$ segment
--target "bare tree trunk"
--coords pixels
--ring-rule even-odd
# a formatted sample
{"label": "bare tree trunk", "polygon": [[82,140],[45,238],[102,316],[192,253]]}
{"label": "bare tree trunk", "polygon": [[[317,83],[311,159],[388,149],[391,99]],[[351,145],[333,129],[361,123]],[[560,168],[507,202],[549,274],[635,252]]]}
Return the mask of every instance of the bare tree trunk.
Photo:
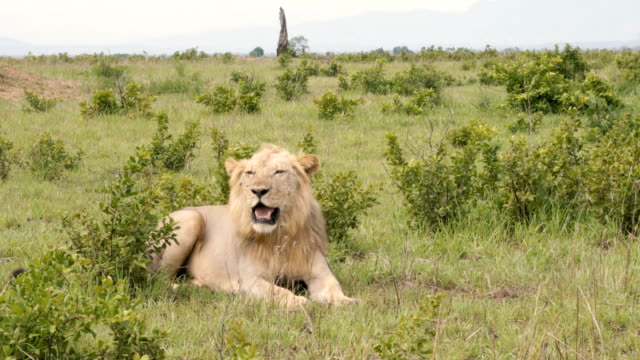
{"label": "bare tree trunk", "polygon": [[287,30],[286,19],[284,11],[282,7],[280,7],[279,15],[281,28],[280,33],[277,49],[277,57],[285,53],[288,49],[288,34]]}

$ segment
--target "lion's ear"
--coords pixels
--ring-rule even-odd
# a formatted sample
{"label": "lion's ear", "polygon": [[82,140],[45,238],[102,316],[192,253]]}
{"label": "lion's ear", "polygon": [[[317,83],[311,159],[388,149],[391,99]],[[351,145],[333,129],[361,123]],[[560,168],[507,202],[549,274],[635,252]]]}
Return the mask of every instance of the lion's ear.
{"label": "lion's ear", "polygon": [[319,169],[320,165],[320,162],[317,156],[313,155],[302,155],[297,158],[297,160],[300,164],[306,173],[309,177],[313,176]]}
{"label": "lion's ear", "polygon": [[232,158],[228,158],[225,162],[225,167],[227,174],[231,177],[233,173],[233,171],[237,168],[240,163],[234,159]]}

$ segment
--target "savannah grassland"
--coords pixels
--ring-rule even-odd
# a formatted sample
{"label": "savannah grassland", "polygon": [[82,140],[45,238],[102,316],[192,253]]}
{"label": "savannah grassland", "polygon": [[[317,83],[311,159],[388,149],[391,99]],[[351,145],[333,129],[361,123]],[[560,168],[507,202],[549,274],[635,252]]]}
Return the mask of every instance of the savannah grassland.
{"label": "savannah grassland", "polygon": [[[586,216],[569,221],[565,213],[552,209],[511,227],[485,204],[440,229],[412,227],[402,199],[390,179],[384,157],[387,133],[397,133],[400,144],[419,153],[448,130],[477,119],[491,126],[504,147],[512,135],[506,125],[515,113],[502,107],[506,95],[504,86],[482,85],[476,81],[481,66],[463,69],[463,61],[437,60],[432,65],[454,77],[454,84],[444,87],[442,103],[421,116],[381,113],[381,103],[390,101],[390,95],[371,95],[354,89],[343,93],[349,98],[363,97],[353,117],[320,120],[312,100],[328,90],[337,91],[338,79],[330,77],[310,77],[308,94],[288,103],[277,96],[273,84],[282,68],[275,59],[234,57],[230,64],[212,57],[181,63],[187,76],[197,72],[209,90],[216,84],[228,83],[231,71],[248,72],[268,84],[259,114],[215,114],[194,101],[196,94],[160,94],[152,109],[168,113],[170,132],[180,133],[189,122],[199,120],[202,131],[196,158],[183,172],[211,184],[213,150],[208,129],[213,126],[225,131],[230,140],[254,144],[270,142],[298,152],[297,145],[311,126],[325,175],[352,169],[364,183],[381,185],[377,204],[365,215],[352,237],[358,252],[343,258],[330,254],[330,263],[347,296],[359,298],[359,303],[339,308],[313,304],[292,312],[266,302],[245,301],[242,297],[185,287],[175,294],[162,282],[135,295],[143,299],[142,313],[149,326],[169,331],[164,343],[169,359],[213,359],[228,354],[224,339],[232,321],[241,318],[246,339],[254,346],[260,357],[272,359],[376,359],[374,347],[385,334],[397,329],[400,317],[416,315],[419,305],[428,295],[441,294],[440,307],[430,327],[436,335],[413,334],[427,339],[436,359],[636,359],[640,357],[640,243],[611,225]],[[0,274],[6,274],[52,248],[66,245],[66,233],[60,229],[64,213],[95,214],[106,195],[99,190],[110,183],[137,146],[149,143],[157,123],[147,118],[112,115],[83,119],[78,103],[89,98],[100,81],[92,72],[92,61],[63,61],[2,59],[0,64],[35,74],[37,78],[73,80],[77,89],[46,113],[22,112],[23,101],[0,100],[0,125],[7,138],[24,153],[42,132],[48,131],[73,151],[81,149],[85,154],[78,170],[52,182],[36,179],[26,167],[15,166],[6,182],[0,183]],[[176,76],[176,61],[169,59],[124,60],[128,79],[144,85]],[[548,137],[567,115],[545,114],[536,138]],[[640,99],[637,90],[622,93],[625,111],[638,114]],[[618,75],[614,63],[598,63],[595,72],[614,82]],[[409,67],[409,62],[395,61],[384,65],[388,75]],[[373,63],[343,63],[348,74],[374,65]],[[301,61],[296,58],[289,66],[294,67]]]}

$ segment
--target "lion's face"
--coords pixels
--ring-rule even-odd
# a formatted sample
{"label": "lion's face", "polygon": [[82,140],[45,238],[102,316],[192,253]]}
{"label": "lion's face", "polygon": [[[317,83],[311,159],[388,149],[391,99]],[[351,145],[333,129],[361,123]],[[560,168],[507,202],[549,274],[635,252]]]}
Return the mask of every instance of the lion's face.
{"label": "lion's face", "polygon": [[294,221],[308,211],[306,204],[311,193],[309,178],[319,167],[318,158],[312,155],[306,155],[296,158],[286,151],[271,145],[265,145],[263,150],[255,154],[252,158],[238,162],[230,158],[225,165],[231,178],[231,187],[230,204],[234,213],[241,219],[234,219],[244,224],[250,223],[253,231],[262,234],[270,234],[279,227],[283,228],[295,226]]}

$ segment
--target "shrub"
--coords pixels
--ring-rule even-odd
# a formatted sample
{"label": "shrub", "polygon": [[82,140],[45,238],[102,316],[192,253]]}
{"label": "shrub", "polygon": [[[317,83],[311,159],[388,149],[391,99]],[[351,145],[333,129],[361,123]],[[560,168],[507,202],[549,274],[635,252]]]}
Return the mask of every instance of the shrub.
{"label": "shrub", "polygon": [[112,89],[106,89],[102,90],[95,90],[89,104],[86,102],[81,102],[81,114],[85,119],[96,115],[102,115],[115,114],[119,113],[121,109]]}
{"label": "shrub", "polygon": [[105,78],[116,79],[122,78],[127,70],[126,66],[120,65],[111,65],[106,59],[102,58],[98,62],[92,69],[93,73],[97,76]]}
{"label": "shrub", "polygon": [[173,211],[181,209],[188,206],[199,206],[220,203],[217,198],[215,189],[208,183],[203,183],[192,177],[184,174],[178,174],[169,172],[165,172],[159,174],[149,188],[152,193],[151,197],[157,200],[158,208],[165,209],[164,213],[169,213]]}
{"label": "shrub", "polygon": [[523,135],[515,138],[511,139],[509,147],[500,156],[500,161],[502,170],[501,179],[499,186],[499,203],[502,209],[504,209],[516,220],[528,220],[535,211],[541,208],[544,203],[544,187],[545,175],[544,168],[540,161],[540,154],[539,150],[528,143],[527,139]]}
{"label": "shrub", "polygon": [[294,71],[286,69],[277,77],[275,87],[278,95],[283,99],[287,101],[292,101],[307,93],[308,93],[308,73],[303,69],[299,68]]}
{"label": "shrub", "polygon": [[314,76],[318,76],[320,72],[320,67],[318,63],[317,62],[313,62],[309,63],[310,62],[306,59],[302,59],[298,67],[298,71],[300,71],[304,73],[309,77]]}
{"label": "shrub", "polygon": [[39,178],[50,181],[56,180],[60,178],[68,171],[72,171],[77,169],[81,159],[84,154],[80,151],[73,156],[65,150],[64,141],[52,138],[50,133],[46,132],[39,137],[37,141],[30,149],[28,156],[28,163],[31,171]]}
{"label": "shrub", "polygon": [[258,80],[250,73],[232,72],[231,81],[237,85],[239,90],[239,94],[237,102],[237,105],[240,111],[247,113],[252,113],[259,112],[260,110],[259,102],[266,90],[266,83]]}
{"label": "shrub", "polygon": [[319,73],[324,76],[333,77],[337,77],[338,75],[345,74],[345,71],[342,65],[343,64],[338,63],[334,61],[332,61],[325,67],[320,68]]}
{"label": "shrub", "polygon": [[412,95],[417,92],[415,91],[426,89],[432,89],[435,94],[439,94],[444,83],[445,75],[430,66],[426,65],[418,66],[412,65],[407,69],[396,73],[391,80],[391,85],[394,93],[405,96]]}
{"label": "shrub", "polygon": [[180,171],[186,167],[195,156],[195,152],[200,134],[198,122],[194,122],[188,125],[184,133],[174,140],[172,135],[168,133],[168,117],[165,113],[157,114],[156,119],[158,126],[151,143],[150,150],[151,160],[154,166],[173,171]]}
{"label": "shrub", "polygon": [[254,113],[260,111],[259,102],[265,91],[266,87],[266,83],[256,80],[250,73],[233,72],[231,75],[231,82],[235,84],[238,90],[220,85],[216,86],[213,92],[204,94],[197,98],[196,102],[210,107],[214,113],[228,113],[238,110],[247,113]]}
{"label": "shrub", "polygon": [[640,161],[640,118],[626,115],[616,121],[612,129],[604,136],[599,136],[597,142],[592,146],[586,147],[584,151],[584,165],[578,170],[583,183],[585,194],[583,200],[587,206],[591,207],[598,218],[604,221],[608,221],[618,224],[619,228],[627,233],[638,234],[638,225],[640,218],[640,169],[638,165]]}
{"label": "shrub", "polygon": [[424,115],[429,107],[433,106],[438,104],[440,100],[438,95],[434,90],[429,88],[430,89],[425,89],[417,90],[415,94],[411,97],[407,103],[402,102],[399,95],[395,94],[394,95],[391,103],[382,103],[382,112],[386,114],[395,113],[403,113],[409,115]]}
{"label": "shrub", "polygon": [[345,91],[349,89],[350,87],[349,80],[346,76],[340,75],[338,75],[338,88],[343,91]]}
{"label": "shrub", "polygon": [[536,132],[540,126],[544,114],[538,112],[533,114],[518,113],[513,120],[509,121],[507,125],[508,129],[513,133],[520,132],[528,132],[530,135]]}
{"label": "shrub", "polygon": [[14,154],[12,150],[14,146],[13,143],[4,137],[2,132],[0,130],[0,181],[3,181],[7,179],[11,169],[12,164],[14,161]]}
{"label": "shrub", "polygon": [[22,111],[31,112],[29,111],[41,112],[45,112],[53,108],[56,104],[56,99],[49,99],[42,97],[40,97],[36,94],[25,89],[24,92],[26,100],[29,106],[24,106]]}
{"label": "shrub", "polygon": [[390,81],[385,78],[384,64],[382,62],[378,62],[376,66],[353,73],[350,80],[351,86],[362,89],[365,93],[380,94],[387,94],[391,89],[392,85]]}
{"label": "shrub", "polygon": [[287,49],[287,51],[281,53],[277,58],[278,63],[279,63],[282,68],[287,68],[293,58],[295,54],[294,54],[293,50],[289,49]]}
{"label": "shrub", "polygon": [[346,117],[352,116],[356,106],[363,103],[363,99],[347,99],[343,97],[339,97],[334,93],[328,90],[319,98],[314,99],[313,102],[318,106],[318,115],[320,119],[333,119],[338,115]]}
{"label": "shrub", "polygon": [[353,171],[337,172],[329,176],[320,176],[315,179],[314,183],[315,195],[320,204],[326,223],[327,231],[330,241],[343,251],[355,251],[351,231],[359,226],[362,216],[366,214],[377,202],[378,187],[374,185],[365,186]]}
{"label": "shrub", "polygon": [[105,202],[100,204],[101,215],[94,218],[84,213],[78,213],[64,218],[63,225],[69,237],[71,248],[89,261],[91,272],[96,278],[107,277],[127,281],[130,286],[137,287],[145,285],[149,275],[147,268],[153,256],[175,240],[175,223],[170,218],[165,218],[165,209],[158,208],[159,200],[154,191],[144,180],[151,168],[151,156],[145,150],[139,150],[136,156],[130,158],[114,182],[104,190],[108,197]]}
{"label": "shrub", "polygon": [[565,111],[576,111],[584,113],[588,115],[595,115],[613,109],[620,107],[622,103],[620,98],[614,92],[613,88],[610,84],[593,73],[589,72],[583,82],[576,85],[573,90],[564,94],[560,97],[560,101]]}
{"label": "shrub", "polygon": [[151,117],[155,115],[151,109],[151,105],[156,99],[156,97],[148,93],[143,92],[142,88],[138,83],[130,82],[123,88],[118,87],[118,95],[116,96],[112,89],[94,90],[94,93],[89,103],[85,102],[80,103],[82,116],[86,118],[92,117],[97,115],[125,113],[129,116],[136,116]]}
{"label": "shrub", "polygon": [[628,50],[622,52],[617,56],[616,61],[616,67],[619,69],[621,78],[624,82],[627,82],[632,84],[636,84],[640,83],[640,52],[633,52]]}
{"label": "shrub", "polygon": [[32,262],[28,271],[14,279],[12,286],[5,287],[0,294],[0,340],[3,356],[9,359],[127,359],[144,357],[162,360],[165,356],[161,343],[166,334],[155,329],[147,335],[146,325],[138,312],[140,301],[130,299],[123,281],[114,282],[111,278],[103,278],[97,283],[87,280],[86,271],[89,260],[61,249],[49,251]]}
{"label": "shrub", "polygon": [[421,301],[416,310],[411,313],[403,315],[398,322],[394,329],[385,334],[380,336],[374,345],[374,349],[381,359],[388,360],[423,359],[430,358],[434,353],[433,342],[437,332],[442,294],[432,296],[428,296]]}
{"label": "shrub", "polygon": [[390,176],[395,185],[404,197],[404,205],[412,216],[416,225],[437,225],[445,223],[463,214],[469,205],[496,186],[499,170],[497,155],[498,146],[493,143],[494,131],[483,122],[473,121],[469,125],[454,129],[440,142],[434,148],[428,149],[426,154],[421,154],[417,160],[407,160],[394,134],[387,135],[387,147],[385,154]]}
{"label": "shrub", "polygon": [[196,60],[202,59],[207,57],[206,53],[202,51],[198,51],[197,47],[193,47],[195,48],[190,48],[183,51],[177,51],[170,57],[177,60],[195,61]]}
{"label": "shrub", "polygon": [[234,89],[220,85],[216,85],[214,89],[211,93],[206,93],[200,96],[196,100],[197,103],[205,105],[211,108],[212,112],[218,114],[229,113],[235,111],[237,102],[236,94]]}
{"label": "shrub", "polygon": [[528,56],[521,56],[519,60],[509,63],[494,65],[493,73],[482,82],[506,85],[507,95],[507,105],[515,109],[526,112],[565,112],[580,111],[591,115],[616,108],[621,104],[620,99],[614,94],[611,86],[604,80],[591,73],[587,73],[588,67],[577,48],[572,48],[567,45],[563,51],[545,52],[541,54],[532,54]]}

